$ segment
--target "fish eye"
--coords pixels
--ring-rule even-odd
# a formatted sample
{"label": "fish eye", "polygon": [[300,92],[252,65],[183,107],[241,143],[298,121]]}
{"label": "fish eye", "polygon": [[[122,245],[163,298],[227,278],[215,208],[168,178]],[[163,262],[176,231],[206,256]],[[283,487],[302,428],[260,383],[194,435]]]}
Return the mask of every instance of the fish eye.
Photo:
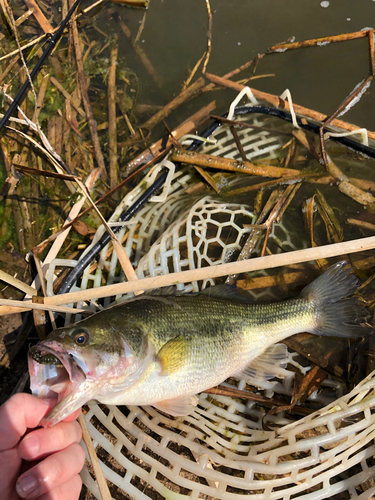
{"label": "fish eye", "polygon": [[90,337],[88,333],[84,331],[80,331],[74,335],[73,339],[77,345],[83,345],[87,343]]}

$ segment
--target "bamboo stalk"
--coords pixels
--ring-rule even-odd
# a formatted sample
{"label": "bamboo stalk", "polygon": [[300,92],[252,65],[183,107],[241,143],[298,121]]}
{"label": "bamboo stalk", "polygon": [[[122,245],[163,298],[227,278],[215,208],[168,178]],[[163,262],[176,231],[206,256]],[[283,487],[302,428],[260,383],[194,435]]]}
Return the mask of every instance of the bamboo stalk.
{"label": "bamboo stalk", "polygon": [[262,166],[258,166],[248,161],[240,160],[235,160],[227,158],[190,151],[180,150],[176,149],[173,153],[170,159],[174,161],[196,165],[203,167],[212,168],[222,170],[238,172],[267,177],[275,177],[277,178],[290,175],[299,175],[302,173],[299,170],[276,167],[266,165]]}
{"label": "bamboo stalk", "polygon": [[82,291],[78,291],[45,298],[44,302],[47,306],[74,303],[84,300],[90,300],[138,291],[147,290],[205,279],[213,279],[231,274],[235,274],[273,268],[311,261],[321,258],[327,258],[370,250],[375,248],[375,236],[333,244],[267,256],[202,268],[135,280],[130,282],[120,283]]}
{"label": "bamboo stalk", "polygon": [[[290,110],[290,106],[287,101],[281,99],[277,96],[251,88],[253,95],[258,99],[268,102],[277,107],[280,107],[287,110]],[[206,72],[205,76],[214,83],[221,86],[227,87],[239,92],[245,88],[245,86],[222,77],[217,76]],[[297,104],[293,103],[294,112],[304,115],[309,118],[323,122],[327,119],[327,115],[321,113],[304,107]],[[340,120],[336,119],[330,124],[339,128],[350,131],[358,130],[360,128],[351,124]],[[375,132],[368,131],[368,137],[375,139]]]}

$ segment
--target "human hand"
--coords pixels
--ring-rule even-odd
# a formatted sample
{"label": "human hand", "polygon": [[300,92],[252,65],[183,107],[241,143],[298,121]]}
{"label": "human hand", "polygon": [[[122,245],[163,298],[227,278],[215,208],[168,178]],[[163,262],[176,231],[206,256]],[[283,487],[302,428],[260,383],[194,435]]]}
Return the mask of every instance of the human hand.
{"label": "human hand", "polygon": [[82,447],[78,444],[81,438],[81,429],[78,422],[74,420],[79,415],[80,409],[53,427],[47,429],[41,428],[28,432],[27,431],[38,427],[40,420],[51,410],[51,405],[47,402],[32,395],[19,393],[13,396],[0,407],[0,473],[1,497],[7,500],[31,499],[44,500],[73,500],[78,499],[82,483],[78,474],[83,466],[85,456]]}

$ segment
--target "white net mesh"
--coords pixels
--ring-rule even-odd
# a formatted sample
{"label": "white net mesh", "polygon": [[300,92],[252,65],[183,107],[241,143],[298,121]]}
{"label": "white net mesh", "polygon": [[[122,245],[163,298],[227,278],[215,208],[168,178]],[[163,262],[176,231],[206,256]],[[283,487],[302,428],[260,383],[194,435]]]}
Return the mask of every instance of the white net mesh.
{"label": "white net mesh", "polygon": [[[375,372],[345,396],[345,384],[329,376],[308,399],[314,408],[323,408],[314,413],[295,407],[294,411],[268,414],[272,405],[248,399],[203,393],[199,397],[199,405],[191,416],[174,418],[161,413],[153,408],[121,407],[90,404],[85,418],[112,495],[117,499],[208,499],[239,500],[245,498],[260,500],[319,499],[328,498],[343,500],[351,498],[368,499],[375,494],[375,446],[373,441],[375,434]],[[196,181],[194,168],[187,168],[173,172],[165,201],[148,202],[136,216],[136,221],[124,224],[118,235],[140,278],[217,264],[236,259],[250,231],[246,226],[254,221],[254,215],[246,204],[231,203],[204,193],[193,198],[185,192]],[[238,129],[238,135],[248,158],[275,159],[289,137],[279,133],[280,123],[276,120],[252,115],[240,118],[255,128]],[[80,284],[81,289],[119,282],[125,278],[110,244],[101,251],[98,261],[87,266]],[[311,366],[301,366],[299,356],[288,351],[288,365],[280,371],[279,378],[258,383],[255,392],[260,397],[292,396],[296,369],[306,373]],[[274,252],[303,248],[305,244],[297,227],[293,230],[282,220],[271,227],[270,240]],[[228,125],[221,125],[213,135],[217,144],[205,144],[200,151],[232,158],[241,157]],[[144,190],[144,181],[123,199],[110,220],[113,224]],[[83,483],[95,498],[101,498],[89,465],[82,472]],[[48,290],[51,295],[56,266],[76,266],[76,261],[55,260],[51,266],[48,278]],[[222,385],[231,390],[248,390],[252,381],[232,378]],[[214,283],[203,281],[181,284],[179,288],[185,291],[196,291]],[[103,305],[125,299],[119,296],[105,299]],[[66,315],[66,324],[79,320],[79,316]],[[93,244],[103,235],[103,228],[99,228]]]}

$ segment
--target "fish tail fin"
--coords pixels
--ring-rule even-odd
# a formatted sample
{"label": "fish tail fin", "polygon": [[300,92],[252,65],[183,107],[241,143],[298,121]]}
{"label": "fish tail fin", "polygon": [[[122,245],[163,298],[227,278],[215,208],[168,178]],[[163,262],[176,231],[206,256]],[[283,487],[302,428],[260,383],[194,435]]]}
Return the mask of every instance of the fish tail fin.
{"label": "fish tail fin", "polygon": [[318,335],[348,337],[355,337],[364,336],[371,332],[370,328],[360,324],[366,323],[367,312],[364,306],[360,303],[356,297],[345,298],[354,293],[358,288],[358,282],[356,277],[352,272],[352,268],[348,266],[346,261],[341,261],[331,266],[319,277],[303,290],[301,296],[317,305],[319,312],[319,319],[315,328],[310,332]]}

